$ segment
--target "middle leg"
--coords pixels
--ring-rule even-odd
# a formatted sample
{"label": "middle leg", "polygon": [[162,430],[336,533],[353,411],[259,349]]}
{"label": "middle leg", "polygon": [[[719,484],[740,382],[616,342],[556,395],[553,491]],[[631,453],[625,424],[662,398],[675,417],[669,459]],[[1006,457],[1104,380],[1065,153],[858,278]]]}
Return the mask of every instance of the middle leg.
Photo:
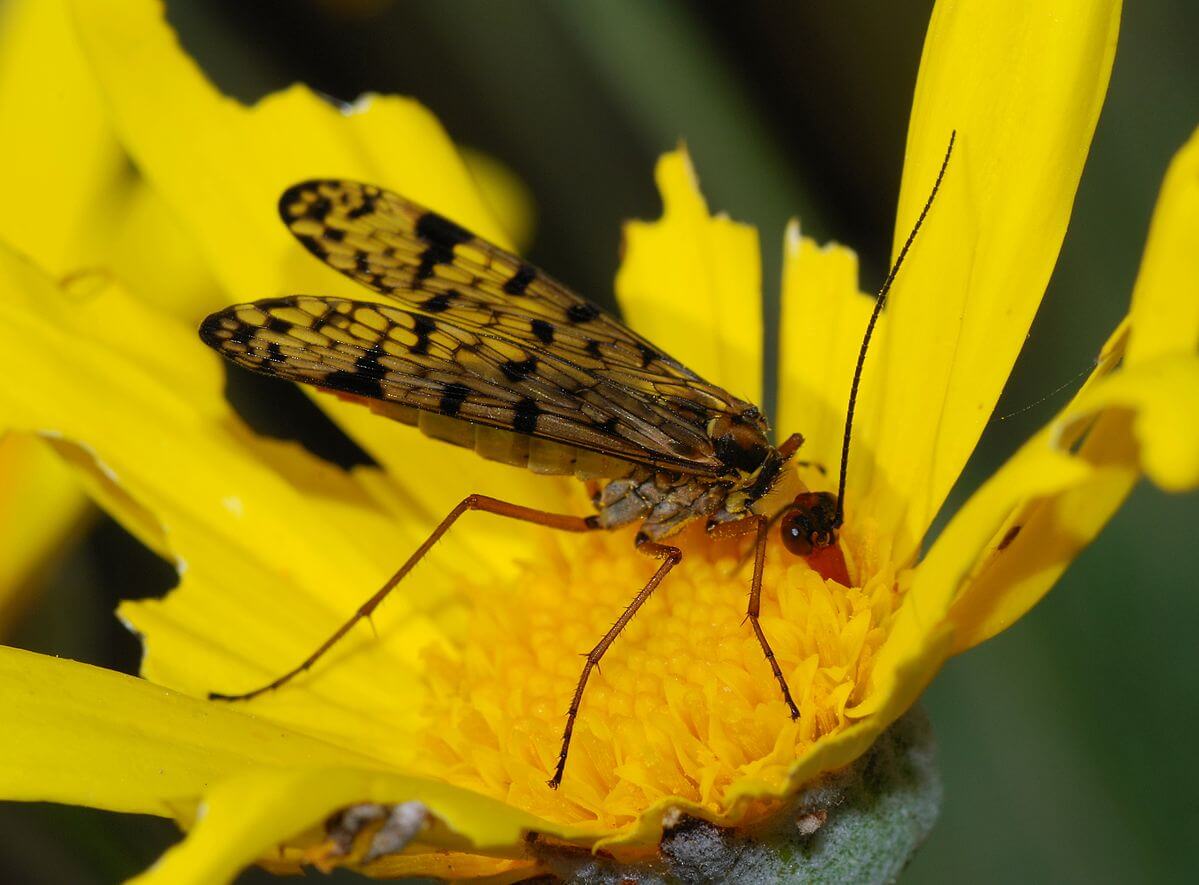
{"label": "middle leg", "polygon": [[635,541],[637,551],[663,562],[608,631],[588,654],[568,711],[560,753],[553,775],[547,783],[551,789],[556,789],[561,783],[576,719],[586,685],[592,670],[596,668],[604,654],[673,567],[682,560],[682,551],[676,547],[655,543],[639,532]]}
{"label": "middle leg", "polygon": [[782,670],[759,622],[760,604],[766,548],[770,520],[760,515],[751,515],[733,521],[715,524],[709,528],[709,535],[718,538],[734,538],[753,533],[755,537],[754,548],[754,567],[747,611],[747,617],[776,679],[781,688],[784,699],[789,708],[792,719],[799,719],[800,712],[792,696]]}

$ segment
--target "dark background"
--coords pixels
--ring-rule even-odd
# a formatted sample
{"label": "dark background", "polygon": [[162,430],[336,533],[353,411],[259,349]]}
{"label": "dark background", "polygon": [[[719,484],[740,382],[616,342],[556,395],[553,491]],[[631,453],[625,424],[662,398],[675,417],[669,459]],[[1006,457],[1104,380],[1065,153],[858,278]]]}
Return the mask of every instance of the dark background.
{"label": "dark background", "polygon": [[[439,116],[457,142],[482,149],[510,166],[531,189],[539,215],[531,257],[598,301],[610,303],[621,219],[659,214],[651,173],[656,156],[686,137],[711,206],[761,228],[769,334],[774,334],[782,225],[797,214],[809,235],[846,242],[861,254],[864,289],[876,286],[886,269],[910,98],[931,2],[612,2],[447,3],[170,0],[168,13],[191,51],[224,90],[248,101],[298,79],[345,100],[367,90],[415,95]],[[1143,485],[1043,604],[1003,635],[948,665],[925,698],[940,737],[945,799],[941,823],[905,875],[906,882],[1011,882],[1183,881],[1196,866],[1190,849],[1199,821],[1193,727],[1199,690],[1194,633],[1199,624],[1198,496],[1171,498]],[[992,424],[950,502],[952,508],[1065,401],[1059,386],[1077,378],[1126,309],[1156,194],[1169,159],[1199,123],[1199,5],[1185,0],[1136,0],[1126,9],[1113,78],[1058,269],[997,414],[1019,413]],[[101,520],[81,544],[54,566],[40,603],[7,642],[135,671],[138,647],[109,614],[117,598],[162,594],[174,575],[108,520]],[[0,805],[0,880],[114,882],[147,866],[177,835],[169,822],[51,806]],[[334,458],[353,455],[297,398],[276,430],[299,435]],[[238,378],[236,399],[253,417],[260,391]]]}

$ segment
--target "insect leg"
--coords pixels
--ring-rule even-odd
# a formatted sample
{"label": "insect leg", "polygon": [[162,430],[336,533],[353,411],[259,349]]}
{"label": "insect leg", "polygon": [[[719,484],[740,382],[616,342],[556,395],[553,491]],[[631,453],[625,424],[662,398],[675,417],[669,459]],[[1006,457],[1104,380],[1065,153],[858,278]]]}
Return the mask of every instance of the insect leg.
{"label": "insect leg", "polygon": [[802,446],[804,439],[803,435],[799,433],[791,433],[778,447],[777,451],[784,461],[789,459]]}
{"label": "insect leg", "polygon": [[788,685],[771,647],[759,622],[760,604],[769,520],[762,515],[753,515],[741,519],[712,526],[709,531],[712,536],[720,538],[733,538],[755,532],[754,559],[754,568],[747,611],[747,617],[776,679],[781,687],[784,699],[790,710],[792,719],[799,719],[800,712],[792,697]]}
{"label": "insect leg", "polygon": [[[784,461],[789,461],[802,445],[805,439],[801,433],[793,433],[780,444],[777,450]],[[814,461],[792,461],[794,465],[800,467],[811,467],[816,469],[824,476],[827,472],[825,466]]]}
{"label": "insect leg", "polygon": [[604,654],[673,567],[682,560],[682,551],[676,547],[655,543],[639,533],[635,542],[637,551],[663,562],[608,631],[588,654],[568,710],[567,721],[563,734],[561,750],[552,778],[546,783],[555,790],[561,783],[574,726],[586,684],[592,670],[597,666]]}
{"label": "insect leg", "polygon": [[247,700],[279,687],[310,668],[359,621],[370,616],[389,594],[430,550],[465,512],[480,511],[564,531],[583,532],[598,528],[595,518],[550,513],[510,503],[482,495],[472,494],[463,499],[439,524],[396,573],[302,663],[266,685],[248,692],[236,694],[209,693],[209,698],[215,700]]}

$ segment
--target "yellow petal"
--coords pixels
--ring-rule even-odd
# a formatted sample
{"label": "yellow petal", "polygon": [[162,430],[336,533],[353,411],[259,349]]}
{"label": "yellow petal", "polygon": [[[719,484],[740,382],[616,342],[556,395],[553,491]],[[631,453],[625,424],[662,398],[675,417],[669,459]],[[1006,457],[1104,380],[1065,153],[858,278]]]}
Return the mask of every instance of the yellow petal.
{"label": "yellow petal", "polygon": [[66,802],[117,811],[172,816],[180,810],[174,804],[198,799],[217,779],[258,767],[282,768],[369,764],[368,760],[229,708],[187,697],[141,680],[74,662],[0,646],[0,690],[7,722],[1,739],[6,764],[0,768],[0,794],[9,800]]}
{"label": "yellow petal", "polygon": [[[1136,457],[1143,472],[1159,486],[1169,492],[1189,491],[1199,485],[1199,357],[1189,354],[1171,354],[1130,366],[1080,393],[1072,407],[1063,418],[1063,424],[1088,420],[1097,413],[1111,411],[1132,413],[1131,432],[1136,442]],[[1089,444],[1110,445],[1106,433],[1091,427],[1082,448],[1085,455]]]}
{"label": "yellow petal", "polygon": [[72,2],[83,44],[112,113],[120,138],[145,174],[191,228],[227,291],[247,300],[287,292],[326,291],[363,297],[363,290],[313,260],[301,250],[279,220],[275,205],[286,186],[310,177],[341,177],[370,181],[392,189],[441,212],[503,246],[507,240],[483,202],[464,163],[437,120],[415,101],[391,96],[365,96],[348,109],[338,108],[300,85],[271,95],[249,108],[220,94],[180,49],[155,0]]}
{"label": "yellow petal", "polygon": [[[222,782],[206,795],[201,817],[186,839],[166,854],[153,869],[134,882],[180,885],[230,881],[239,870],[324,821],[332,812],[360,802],[395,803],[420,800],[439,823],[419,835],[422,843],[517,851],[525,831],[539,828],[541,820],[482,796],[444,784],[374,771],[350,769],[276,770],[262,768]],[[436,856],[425,855],[433,864],[415,864],[412,873],[421,874],[438,865]]]}
{"label": "yellow petal", "polygon": [[9,210],[0,219],[0,238],[58,277],[88,269],[109,268],[145,297],[197,319],[222,301],[194,246],[158,197],[133,170],[107,118],[103,102],[78,40],[65,0],[16,0],[5,5],[0,27],[0,131],[21,135],[0,140],[0,167],[21,170],[7,184]]}
{"label": "yellow petal", "polygon": [[[42,435],[79,472],[92,495],[147,545],[176,564],[185,582],[167,601],[130,604],[121,610],[128,621],[148,634],[145,675],[188,693],[246,690],[302,660],[396,568],[399,550],[413,549],[428,529],[385,498],[385,482],[363,483],[308,456],[297,447],[256,443],[230,412],[222,396],[219,359],[184,327],[101,280],[96,291],[61,292],[33,267],[0,250],[0,369],[23,382],[0,388],[0,411],[14,429]],[[417,676],[419,651],[439,635],[426,614],[439,603],[439,578],[454,561],[438,552],[422,571],[420,593],[398,596],[379,613],[380,641],[364,626],[304,685],[325,699],[314,703],[295,695],[263,701],[278,719],[302,723],[354,745],[406,751],[407,743],[394,740],[417,716]],[[379,671],[391,674],[386,688],[373,677]],[[343,703],[366,692],[359,707]],[[487,574],[472,561],[471,572]]]}
{"label": "yellow petal", "polygon": [[[1194,489],[1199,475],[1199,361],[1193,357],[1199,329],[1199,240],[1199,138],[1194,136],[1173,161],[1157,205],[1128,320],[1113,335],[1100,361],[1099,371],[1052,426],[1038,438],[1044,444],[1050,431],[1069,436],[1063,442],[1079,441],[1079,455],[1102,467],[1087,483],[1056,496],[1025,501],[1011,513],[978,564],[978,574],[953,607],[952,618],[959,627],[955,651],[965,650],[1006,628],[1040,600],[1075,556],[1107,523],[1143,470],[1167,491]],[[1102,377],[1123,357],[1125,369],[1110,377]]]}
{"label": "yellow petal", "polygon": [[[552,833],[554,826],[491,799],[449,785],[383,771],[369,759],[222,705],[197,700],[134,678],[82,664],[0,646],[0,701],[9,716],[0,744],[7,764],[0,769],[0,794],[11,800],[64,802],[123,812],[173,816],[195,825],[185,840],[145,877],[146,882],[224,882],[258,858],[271,855],[283,841],[319,826],[332,811],[359,802],[421,801],[437,820],[419,836],[425,846],[512,854],[526,829]],[[412,869],[416,873],[437,870],[444,859],[430,854],[429,863]]]}
{"label": "yellow petal", "polygon": [[912,111],[895,235],[896,250],[907,236],[931,188],[953,129],[958,139],[943,188],[892,291],[885,344],[869,363],[863,390],[863,413],[878,415],[872,484],[877,501],[874,512],[900,535],[897,557],[911,556],[976,443],[1020,349],[1055,262],[1108,81],[1119,23],[1119,3],[1084,0],[1051,4],[1034,1],[961,3],[942,0],[936,7],[928,31]]}
{"label": "yellow petal", "polygon": [[682,148],[661,157],[654,173],[664,206],[663,217],[657,222],[629,222],[624,229],[624,256],[616,281],[616,293],[624,315],[633,328],[701,376],[751,403],[761,403],[762,332],[759,249],[756,229],[709,213],[687,151]]}
{"label": "yellow petal", "polygon": [[532,244],[536,223],[536,209],[532,193],[525,184],[511,169],[494,157],[482,151],[462,147],[459,151],[485,202],[508,236],[510,242],[522,253]]}
{"label": "yellow petal", "polygon": [[[507,245],[506,235],[489,210],[471,174],[436,118],[416,101],[392,96],[365,96],[348,109],[337,108],[300,85],[268,96],[250,108],[219,94],[189,57],[184,55],[154,0],[74,2],[80,34],[125,146],[148,178],[195,237],[231,301],[246,301],[292,293],[323,294],[370,300],[371,293],[318,262],[298,245],[277,217],[276,200],[287,186],[305,178],[330,176],[370,181],[388,187],[446,215],[500,245]],[[414,430],[385,421],[361,408],[318,394],[315,399],[397,477],[402,477],[419,515],[431,526],[468,492],[482,492],[537,507],[560,509],[564,504],[559,485],[529,482],[526,473],[485,463],[472,453],[421,438]],[[530,535],[518,525],[502,542],[483,536],[476,542],[498,557],[507,558]]]}
{"label": "yellow petal", "polygon": [[141,176],[125,178],[119,188],[92,221],[95,257],[91,262],[108,268],[133,292],[143,299],[168,311],[195,327],[205,315],[228,304],[228,299],[212,276],[194,239],[158,193]]}
{"label": "yellow petal", "polygon": [[76,269],[89,251],[97,220],[128,171],[126,160],[106,118],[103,106],[85,61],[75,45],[69,17],[61,0],[13,0],[4,5],[0,23],[0,133],[0,167],[9,170],[5,187],[6,212],[0,213],[0,237],[58,276]]}
{"label": "yellow petal", "polygon": [[[1199,358],[1176,354],[1129,367],[1105,377],[1105,364],[1062,414],[1023,447],[1006,467],[982,488],[953,522],[967,522],[985,513],[968,543],[942,534],[919,573],[924,574],[927,563],[953,556],[960,567],[970,558],[970,546],[979,544],[968,569],[950,577],[942,570],[935,590],[928,577],[918,610],[926,619],[939,617],[947,600],[955,632],[955,654],[1005,629],[1039,601],[1079,552],[1097,535],[1133,487],[1143,470],[1169,491],[1189,490],[1199,485]],[[1037,457],[1059,459],[1059,467],[1046,463],[1062,482],[1057,488],[1042,486],[1023,489],[1007,475],[1018,465]]]}
{"label": "yellow petal", "polygon": [[[179,562],[184,583],[165,600],[124,605],[126,620],[147,633],[146,675],[190,693],[247,688],[306,655],[383,577],[398,530],[395,513],[340,471],[320,468],[290,445],[254,442],[230,417],[221,398],[216,358],[184,330],[100,279],[97,289],[62,293],[35,268],[0,251],[0,350],[4,371],[30,380],[4,388],[2,408],[17,428],[48,436],[113,512],[156,549]],[[399,597],[379,614],[377,640],[365,628],[294,689],[250,706],[201,703],[151,685],[89,668],[83,683],[45,684],[12,678],[0,672],[0,683],[42,711],[35,716],[11,699],[5,708],[41,737],[39,743],[22,729],[7,732],[32,753],[73,754],[65,739],[85,739],[95,752],[72,757],[103,772],[100,782],[89,782],[67,765],[60,781],[41,779],[35,758],[4,786],[8,797],[92,803],[107,808],[183,816],[217,774],[182,769],[179,782],[96,759],[95,753],[131,752],[119,733],[88,728],[96,709],[112,710],[122,728],[146,721],[202,743],[199,749],[181,739],[185,752],[218,767],[241,751],[253,762],[259,750],[278,767],[294,767],[318,746],[320,766],[397,764],[410,753],[422,706],[418,665],[422,649],[439,636],[431,621]],[[433,804],[446,786],[424,793],[393,777],[361,794],[362,778],[329,772],[325,802],[382,795],[426,800],[448,824],[469,827],[473,845],[512,844],[512,827],[493,837],[506,812],[471,793],[451,808]],[[416,608],[439,609],[435,568],[426,568]],[[183,713],[176,715],[137,706],[146,698],[168,697]],[[225,729],[210,748],[197,718],[211,718]],[[87,699],[82,724],[64,714]],[[161,760],[135,747],[139,763],[153,767]],[[289,743],[294,753],[279,750],[263,731]],[[63,708],[46,705],[43,695],[61,699]],[[259,853],[274,842],[266,837],[253,847]],[[137,693],[126,703],[121,685]],[[141,732],[158,740],[154,727]]]}
{"label": "yellow petal", "polygon": [[37,585],[41,569],[81,525],[87,512],[87,500],[74,477],[42,442],[20,434],[8,433],[0,437],[0,607],[0,635],[4,635],[23,611]]}
{"label": "yellow petal", "polygon": [[1041,446],[1026,445],[956,513],[917,569],[913,581],[876,661],[871,692],[862,702],[846,712],[853,717],[882,717],[882,725],[888,724],[883,710],[895,711],[894,696],[923,690],[950,652],[954,638],[948,616],[951,605],[981,554],[999,533],[1008,514],[1024,500],[1060,494],[1089,480],[1091,469],[1067,455]]}
{"label": "yellow petal", "polygon": [[[779,412],[778,432],[781,439],[794,432],[801,432],[806,440],[798,457],[822,465],[828,473],[822,485],[816,476],[808,474],[809,485],[835,488],[850,385],[857,355],[874,299],[859,292],[857,257],[853,251],[834,243],[823,247],[799,234],[798,223],[788,226],[785,242],[780,329]],[[864,414],[855,421],[853,438],[854,452],[869,450],[873,431]]]}
{"label": "yellow petal", "polygon": [[1130,315],[1132,330],[1127,356],[1130,365],[1171,352],[1194,352],[1199,344],[1199,133],[1198,129],[1172,161],[1156,206],[1145,252],[1134,291]]}

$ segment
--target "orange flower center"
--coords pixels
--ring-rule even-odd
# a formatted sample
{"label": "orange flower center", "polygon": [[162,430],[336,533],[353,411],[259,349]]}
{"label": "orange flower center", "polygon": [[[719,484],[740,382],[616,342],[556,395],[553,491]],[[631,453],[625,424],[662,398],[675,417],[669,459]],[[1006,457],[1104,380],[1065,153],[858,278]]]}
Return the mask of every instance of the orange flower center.
{"label": "orange flower center", "polygon": [[744,619],[752,564],[743,561],[744,544],[711,541],[700,528],[680,536],[684,559],[609,650],[584,695],[561,788],[554,792],[545,786],[559,751],[566,710],[584,658],[657,566],[634,552],[631,533],[601,533],[580,537],[547,536],[541,557],[524,565],[515,580],[500,586],[463,585],[471,613],[454,648],[428,651],[429,686],[421,765],[428,773],[497,797],[549,819],[610,829],[629,823],[654,800],[677,796],[723,814],[732,808],[731,786],[751,781],[768,788],[781,786],[798,753],[817,739],[847,725],[846,709],[867,692],[872,663],[901,597],[878,532],[846,530],[842,535],[852,574],[868,576],[861,588],[824,580],[771,535],[765,571],[761,621],[802,714],[793,722],[757,641]]}

